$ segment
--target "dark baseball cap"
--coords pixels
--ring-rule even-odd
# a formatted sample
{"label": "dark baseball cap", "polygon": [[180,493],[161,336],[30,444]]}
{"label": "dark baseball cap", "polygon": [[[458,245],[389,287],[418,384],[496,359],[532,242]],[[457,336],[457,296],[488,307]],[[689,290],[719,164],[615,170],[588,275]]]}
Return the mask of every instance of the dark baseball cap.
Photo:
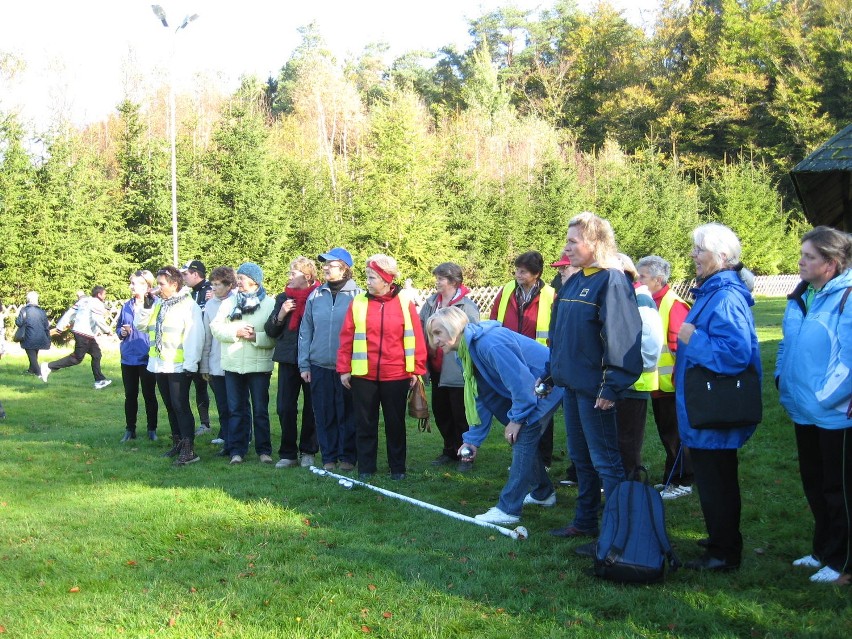
{"label": "dark baseball cap", "polygon": [[202,277],[206,277],[206,267],[201,261],[197,260],[192,260],[183,266],[180,270],[184,272],[188,270],[193,270],[199,273]]}

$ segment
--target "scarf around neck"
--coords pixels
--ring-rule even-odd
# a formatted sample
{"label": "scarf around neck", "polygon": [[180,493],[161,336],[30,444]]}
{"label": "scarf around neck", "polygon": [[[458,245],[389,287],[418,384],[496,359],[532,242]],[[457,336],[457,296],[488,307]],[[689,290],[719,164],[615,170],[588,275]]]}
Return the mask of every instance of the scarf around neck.
{"label": "scarf around neck", "polygon": [[457,351],[457,355],[461,364],[464,381],[464,403],[466,419],[471,426],[480,424],[481,421],[476,406],[476,399],[478,395],[478,385],[475,377],[474,366],[468,347],[466,336],[462,332],[459,337],[459,345]]}
{"label": "scarf around neck", "polygon": [[297,331],[305,311],[307,297],[319,286],[319,282],[314,282],[306,288],[296,288],[286,287],[284,291],[287,297],[294,300],[296,305],[290,313],[288,328],[291,331]]}
{"label": "scarf around neck", "polygon": [[254,313],[259,307],[261,302],[265,299],[266,295],[265,288],[261,285],[255,292],[250,293],[238,292],[236,302],[235,300],[236,308],[240,311],[242,315],[246,315]]}
{"label": "scarf around neck", "polygon": [[159,299],[160,309],[157,315],[155,326],[155,347],[160,354],[163,350],[162,337],[162,328],[166,315],[178,304],[189,296],[191,289],[187,288],[183,288],[173,296],[168,299]]}

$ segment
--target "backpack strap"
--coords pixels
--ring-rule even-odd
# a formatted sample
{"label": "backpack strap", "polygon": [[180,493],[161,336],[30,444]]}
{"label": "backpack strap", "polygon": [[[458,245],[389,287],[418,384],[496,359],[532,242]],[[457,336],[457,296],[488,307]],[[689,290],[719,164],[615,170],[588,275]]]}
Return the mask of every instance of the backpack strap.
{"label": "backpack strap", "polygon": [[[628,480],[620,483],[617,488],[620,493],[623,486],[627,491],[627,503],[625,510],[620,507],[621,495],[619,494],[619,502],[615,511],[619,517],[615,527],[617,532],[617,536],[613,538],[610,548],[604,560],[609,565],[616,563],[623,554],[629,535],[632,521],[630,516],[633,497],[632,483]],[[627,522],[626,526],[621,526],[621,515],[626,514]]]}
{"label": "backpack strap", "polygon": [[839,312],[842,316],[845,306],[846,302],[849,296],[852,291],[852,287],[847,287],[842,295],[839,307]]}
{"label": "backpack strap", "polygon": [[[651,524],[656,538],[660,548],[664,553],[668,561],[669,566],[672,571],[676,571],[681,566],[681,562],[674,551],[666,534],[660,531],[658,527],[652,502],[650,498],[646,499],[648,507]],[[646,490],[653,490],[651,486],[646,486]],[[661,508],[661,511],[664,515],[664,509]],[[660,497],[660,503],[662,507],[662,500]]]}

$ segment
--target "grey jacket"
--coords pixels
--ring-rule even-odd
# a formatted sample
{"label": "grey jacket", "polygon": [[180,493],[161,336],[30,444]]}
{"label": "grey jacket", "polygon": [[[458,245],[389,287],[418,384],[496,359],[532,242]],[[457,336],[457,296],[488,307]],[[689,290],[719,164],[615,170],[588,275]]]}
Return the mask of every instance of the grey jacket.
{"label": "grey jacket", "polygon": [[[439,387],[464,387],[464,381],[461,367],[454,352],[444,355],[442,360],[439,383]],[[464,296],[452,304],[465,312],[471,324],[478,324],[481,316],[478,306],[468,297]],[[437,311],[438,294],[436,293],[427,299],[420,312],[420,318],[425,330],[425,324],[427,319]],[[431,355],[429,368],[431,373]]]}
{"label": "grey jacket", "polygon": [[338,294],[334,297],[327,283],[314,290],[308,298],[299,331],[298,364],[300,372],[309,372],[312,365],[336,371],[337,356],[340,332],[353,298],[363,292],[351,278],[344,285]]}

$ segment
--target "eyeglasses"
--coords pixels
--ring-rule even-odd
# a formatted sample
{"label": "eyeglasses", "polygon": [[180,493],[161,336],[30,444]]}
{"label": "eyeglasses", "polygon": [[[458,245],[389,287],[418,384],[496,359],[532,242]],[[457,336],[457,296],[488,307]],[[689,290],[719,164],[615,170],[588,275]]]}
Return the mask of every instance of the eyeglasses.
{"label": "eyeglasses", "polygon": [[692,256],[696,256],[707,251],[706,249],[697,246],[693,246],[691,253]]}
{"label": "eyeglasses", "polygon": [[333,261],[329,262],[324,262],[323,264],[323,268],[329,268],[327,269],[336,268],[343,268],[343,263],[338,261]]}

